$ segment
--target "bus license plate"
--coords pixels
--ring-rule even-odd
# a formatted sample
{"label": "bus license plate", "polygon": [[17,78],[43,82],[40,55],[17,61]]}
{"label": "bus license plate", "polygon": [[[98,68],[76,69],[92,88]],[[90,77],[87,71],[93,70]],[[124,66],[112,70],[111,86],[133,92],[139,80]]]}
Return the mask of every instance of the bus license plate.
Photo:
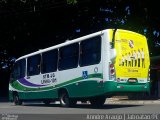
{"label": "bus license plate", "polygon": [[136,80],[134,79],[129,79],[128,81],[132,83],[136,82]]}

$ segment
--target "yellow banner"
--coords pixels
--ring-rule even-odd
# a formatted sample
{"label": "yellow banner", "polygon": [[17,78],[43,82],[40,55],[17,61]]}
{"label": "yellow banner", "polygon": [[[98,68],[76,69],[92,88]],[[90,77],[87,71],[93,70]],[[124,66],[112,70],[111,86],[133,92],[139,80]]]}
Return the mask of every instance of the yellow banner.
{"label": "yellow banner", "polygon": [[148,48],[146,37],[137,33],[129,31],[123,30],[117,30],[115,38],[115,47],[117,54],[115,63],[116,73],[116,77],[119,78],[125,77],[132,78],[147,78],[148,76],[148,71],[150,64],[150,62]]}

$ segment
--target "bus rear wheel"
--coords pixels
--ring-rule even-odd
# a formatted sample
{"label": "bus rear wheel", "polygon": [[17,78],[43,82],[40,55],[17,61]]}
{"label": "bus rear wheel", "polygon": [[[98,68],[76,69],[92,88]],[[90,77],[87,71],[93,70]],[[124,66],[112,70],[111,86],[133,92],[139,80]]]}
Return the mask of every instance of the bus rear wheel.
{"label": "bus rear wheel", "polygon": [[59,96],[61,106],[64,107],[69,107],[69,97],[67,93],[68,92],[64,92],[60,93],[60,98]]}
{"label": "bus rear wheel", "polygon": [[45,100],[42,102],[46,105],[50,105],[51,101],[49,100]]}
{"label": "bus rear wheel", "polygon": [[15,105],[22,105],[22,100],[20,100],[18,94],[14,94],[13,97],[13,101]]}
{"label": "bus rear wheel", "polygon": [[90,99],[90,102],[93,107],[102,107],[104,105],[106,98],[104,97],[98,97]]}
{"label": "bus rear wheel", "polygon": [[67,92],[64,92],[60,93],[60,94],[59,98],[61,106],[64,107],[72,107],[78,102],[76,100],[69,98],[69,96]]}

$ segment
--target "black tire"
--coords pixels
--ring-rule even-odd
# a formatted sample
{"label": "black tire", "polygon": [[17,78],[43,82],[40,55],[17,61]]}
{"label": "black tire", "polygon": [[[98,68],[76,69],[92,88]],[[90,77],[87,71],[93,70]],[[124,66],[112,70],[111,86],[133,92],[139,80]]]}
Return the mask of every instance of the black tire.
{"label": "black tire", "polygon": [[62,107],[69,107],[69,97],[67,93],[68,92],[61,92],[59,97],[60,103]]}
{"label": "black tire", "polygon": [[49,100],[45,100],[42,102],[46,105],[50,105],[51,101]]}
{"label": "black tire", "polygon": [[60,93],[59,97],[60,103],[62,107],[72,107],[76,105],[77,101],[73,99],[69,98],[68,93],[64,91]]}
{"label": "black tire", "polygon": [[88,100],[81,100],[81,103],[85,103],[86,105],[87,101]]}
{"label": "black tire", "polygon": [[73,99],[70,99],[70,106],[73,107],[77,104],[77,100]]}
{"label": "black tire", "polygon": [[90,99],[90,102],[93,107],[102,107],[104,105],[106,98],[104,97],[98,97]]}
{"label": "black tire", "polygon": [[128,95],[128,99],[131,100],[136,100],[140,99],[142,98],[139,98],[143,96],[139,94],[141,93],[131,93]]}
{"label": "black tire", "polygon": [[22,105],[22,100],[20,100],[18,94],[14,94],[13,97],[13,101],[15,105]]}

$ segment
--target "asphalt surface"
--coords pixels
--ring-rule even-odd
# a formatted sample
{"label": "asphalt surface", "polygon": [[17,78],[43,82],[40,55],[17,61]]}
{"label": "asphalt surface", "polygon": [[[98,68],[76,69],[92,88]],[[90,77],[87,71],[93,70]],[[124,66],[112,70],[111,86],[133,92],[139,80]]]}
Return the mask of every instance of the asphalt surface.
{"label": "asphalt surface", "polygon": [[[120,98],[122,99],[116,98],[111,98],[106,100],[106,102],[104,106],[100,108],[94,108],[90,106],[92,105],[77,103],[79,104],[74,107],[70,108],[62,108],[58,102],[54,103],[51,104],[47,106],[42,103],[38,102],[26,102],[21,106],[15,106],[13,103],[9,102],[5,99],[1,99],[0,106],[0,120],[94,120],[100,119],[105,120],[110,120],[111,118],[107,116],[112,116],[121,117],[116,119],[121,120],[127,120],[131,119],[133,120],[135,119],[129,116],[132,115],[145,115],[149,116],[149,119],[154,120],[158,120],[160,119],[160,115],[158,114],[160,110],[160,100],[156,99],[157,100],[129,100],[125,98]],[[97,117],[99,118],[94,118]]]}

